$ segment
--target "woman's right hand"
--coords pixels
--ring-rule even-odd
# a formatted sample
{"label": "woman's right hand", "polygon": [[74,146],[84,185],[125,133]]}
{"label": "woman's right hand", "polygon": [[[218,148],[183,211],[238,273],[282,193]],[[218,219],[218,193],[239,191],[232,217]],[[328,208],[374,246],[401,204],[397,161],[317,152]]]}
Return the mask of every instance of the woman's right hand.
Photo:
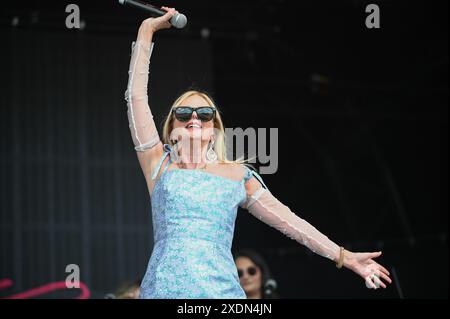
{"label": "woman's right hand", "polygon": [[170,20],[177,12],[174,8],[162,7],[163,11],[164,10],[168,12],[163,16],[155,18],[149,18],[143,21],[139,29],[138,36],[138,40],[142,40],[149,41],[152,37],[155,32],[163,29],[167,29],[171,27]]}

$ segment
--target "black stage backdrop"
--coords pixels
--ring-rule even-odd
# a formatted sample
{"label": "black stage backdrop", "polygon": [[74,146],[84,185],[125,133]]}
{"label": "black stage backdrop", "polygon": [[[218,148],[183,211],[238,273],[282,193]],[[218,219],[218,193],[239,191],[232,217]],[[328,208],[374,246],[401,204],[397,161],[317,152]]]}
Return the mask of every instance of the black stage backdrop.
{"label": "black stage backdrop", "polygon": [[[233,250],[253,248],[265,257],[278,283],[281,297],[289,298],[448,298],[448,1],[378,1],[382,14],[381,30],[370,30],[364,27],[366,1],[304,1],[300,4],[282,1],[167,1],[189,16],[189,27],[180,31],[171,30],[158,33],[151,64],[149,88],[150,102],[159,130],[171,102],[184,90],[194,86],[211,92],[222,111],[226,127],[278,128],[278,170],[275,175],[262,175],[270,190],[284,203],[338,243],[357,251],[383,250],[381,261],[393,274],[394,283],[386,290],[374,292],[365,288],[364,281],[347,271],[339,271],[326,259],[318,257],[241,210],[238,215]],[[0,279],[12,279],[13,285],[0,291],[0,296],[12,295],[47,283],[66,280],[66,264],[80,265],[81,280],[87,284],[93,298],[100,298],[116,289],[122,281],[142,278],[153,244],[149,196],[133,147],[128,127],[124,97],[130,52],[143,13],[106,1],[77,1],[85,27],[78,31],[64,28],[66,1],[30,1],[27,6],[7,4],[1,15],[0,178]],[[71,292],[58,291],[45,296],[59,298],[77,295]]]}

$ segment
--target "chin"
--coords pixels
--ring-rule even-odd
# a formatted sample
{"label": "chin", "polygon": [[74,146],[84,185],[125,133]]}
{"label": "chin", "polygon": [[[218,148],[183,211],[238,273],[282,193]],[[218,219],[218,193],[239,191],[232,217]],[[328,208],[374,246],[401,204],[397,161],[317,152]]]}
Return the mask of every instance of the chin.
{"label": "chin", "polygon": [[205,135],[201,130],[197,130],[199,131],[192,131],[188,132],[188,136],[191,140],[202,141],[209,141],[210,139],[210,137]]}
{"label": "chin", "polygon": [[255,285],[254,284],[250,284],[248,285],[244,285],[243,287],[246,292],[251,293],[255,291],[256,289]]}

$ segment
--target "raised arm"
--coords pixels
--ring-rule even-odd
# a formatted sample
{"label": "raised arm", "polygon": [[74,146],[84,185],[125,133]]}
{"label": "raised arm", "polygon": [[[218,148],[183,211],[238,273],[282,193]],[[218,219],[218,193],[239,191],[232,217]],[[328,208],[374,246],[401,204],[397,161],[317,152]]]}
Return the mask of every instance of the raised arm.
{"label": "raised arm", "polygon": [[334,261],[340,267],[345,267],[353,271],[365,279],[367,287],[371,288],[386,287],[380,278],[390,283],[389,273],[385,268],[371,259],[381,255],[381,252],[369,253],[353,253],[340,247],[326,236],[309,223],[291,211],[290,208],[280,202],[267,188],[259,175],[248,169],[249,174],[254,175],[248,177],[245,184],[247,193],[247,199],[241,206],[246,209],[254,216],[265,223],[275,228],[296,241],[305,246],[315,253]]}
{"label": "raised arm", "polygon": [[130,130],[132,138],[142,170],[146,178],[150,176],[151,172],[157,161],[163,153],[163,147],[149,106],[147,93],[150,59],[153,49],[153,35],[158,30],[165,29],[170,27],[169,21],[176,11],[173,9],[164,8],[168,13],[162,17],[156,18],[150,18],[143,21],[140,27],[136,41],[132,43],[132,48],[127,89],[125,93],[125,99],[127,102],[127,112]]}

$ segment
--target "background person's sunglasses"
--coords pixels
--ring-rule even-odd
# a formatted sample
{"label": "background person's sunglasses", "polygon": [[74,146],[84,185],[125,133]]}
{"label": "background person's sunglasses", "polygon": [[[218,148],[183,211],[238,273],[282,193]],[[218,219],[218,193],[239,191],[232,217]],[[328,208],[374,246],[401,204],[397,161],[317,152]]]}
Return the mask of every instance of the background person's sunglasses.
{"label": "background person's sunglasses", "polygon": [[[252,276],[256,275],[257,271],[256,267],[251,266],[247,268],[246,272],[251,276]],[[244,271],[246,270],[242,269],[238,269],[238,275],[240,279],[244,274]]]}
{"label": "background person's sunglasses", "polygon": [[200,107],[195,108],[186,106],[178,106],[180,107],[176,107],[172,110],[176,119],[181,122],[186,122],[190,120],[194,111],[196,112],[198,119],[199,119],[203,122],[207,122],[212,120],[215,116],[216,109],[210,106]]}

